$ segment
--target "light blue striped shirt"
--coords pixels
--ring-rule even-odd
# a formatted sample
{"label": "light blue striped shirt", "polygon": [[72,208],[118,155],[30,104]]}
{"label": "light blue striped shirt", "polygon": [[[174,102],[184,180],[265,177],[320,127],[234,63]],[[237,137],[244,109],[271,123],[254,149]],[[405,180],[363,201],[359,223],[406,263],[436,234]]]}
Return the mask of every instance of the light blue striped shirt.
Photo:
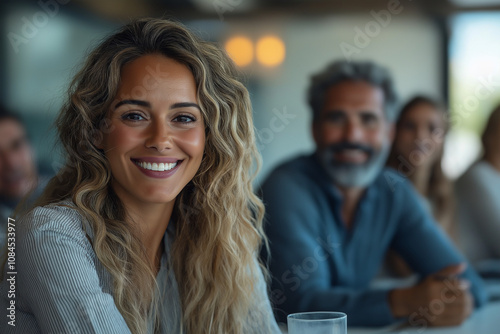
{"label": "light blue striped shirt", "polygon": [[[0,321],[0,333],[49,333],[53,334],[80,333],[90,333],[123,334],[131,332],[114,302],[111,276],[98,259],[84,230],[89,231],[89,238],[93,240],[92,231],[87,221],[73,208],[62,206],[63,204],[72,206],[70,201],[36,208],[16,222],[15,274],[10,274],[9,263],[4,264],[3,280],[0,284],[0,298],[2,314]],[[168,270],[168,248],[174,238],[169,228],[164,238],[165,247],[157,280],[161,296],[158,316],[161,321],[160,333],[180,333],[180,320],[181,316],[179,296],[173,273]],[[249,317],[246,333],[279,333],[267,295],[265,282],[261,274],[255,292],[261,296],[262,306]],[[15,301],[15,327],[12,324],[8,308],[12,300]],[[151,324],[148,332],[153,333]],[[15,279],[15,288],[11,283]],[[11,293],[15,289],[15,298]]]}

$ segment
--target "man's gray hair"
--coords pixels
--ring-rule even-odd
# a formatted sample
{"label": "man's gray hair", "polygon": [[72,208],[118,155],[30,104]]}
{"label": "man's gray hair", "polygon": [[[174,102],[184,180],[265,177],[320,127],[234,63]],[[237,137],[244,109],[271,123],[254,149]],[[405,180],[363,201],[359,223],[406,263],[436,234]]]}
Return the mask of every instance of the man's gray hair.
{"label": "man's gray hair", "polygon": [[365,81],[373,85],[382,89],[384,93],[384,99],[386,119],[390,122],[394,122],[397,118],[398,110],[396,109],[397,97],[392,79],[388,70],[372,62],[351,62],[342,60],[334,62],[329,65],[322,71],[316,74],[311,77],[311,83],[308,92],[308,100],[313,112],[313,122],[318,121],[324,105],[327,90],[332,86],[343,81]]}

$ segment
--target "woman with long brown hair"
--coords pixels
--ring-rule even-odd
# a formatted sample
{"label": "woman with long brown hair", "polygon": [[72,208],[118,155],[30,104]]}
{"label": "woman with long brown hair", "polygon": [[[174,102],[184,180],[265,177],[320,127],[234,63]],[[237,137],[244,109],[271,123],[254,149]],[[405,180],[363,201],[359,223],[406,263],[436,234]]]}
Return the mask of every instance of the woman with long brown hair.
{"label": "woman with long brown hair", "polygon": [[[263,204],[252,192],[252,172],[259,160],[255,144],[251,107],[248,92],[239,81],[233,64],[221,49],[196,37],[180,24],[160,19],[141,19],[127,25],[101,43],[89,56],[82,70],[77,74],[69,91],[69,97],[57,120],[59,135],[66,153],[66,164],[51,181],[35,209],[18,219],[16,227],[16,327],[1,321],[0,332],[8,333],[278,333],[269,302],[262,268],[257,259],[259,249],[266,239],[262,231]],[[9,263],[4,268],[1,299],[5,306],[9,304],[7,275]]]}
{"label": "woman with long brown hair", "polygon": [[[388,160],[387,165],[397,170],[399,174],[410,181],[421,196],[423,203],[433,215],[435,219],[451,238],[455,238],[454,207],[454,199],[452,183],[445,175],[442,168],[442,162],[444,141],[447,130],[447,118],[445,106],[436,101],[424,96],[416,96],[407,102],[402,108],[395,126],[395,136],[393,144]],[[389,266],[396,274],[405,275],[411,272],[399,257],[395,257],[392,251],[389,256]]]}
{"label": "woman with long brown hair", "polygon": [[452,184],[442,170],[443,146],[447,128],[445,107],[438,102],[423,96],[416,96],[408,102],[402,109],[396,124],[394,143],[388,161],[387,165],[399,171],[401,175],[408,178],[423,197],[435,218],[445,230],[451,233],[454,218],[453,214],[454,210]]}

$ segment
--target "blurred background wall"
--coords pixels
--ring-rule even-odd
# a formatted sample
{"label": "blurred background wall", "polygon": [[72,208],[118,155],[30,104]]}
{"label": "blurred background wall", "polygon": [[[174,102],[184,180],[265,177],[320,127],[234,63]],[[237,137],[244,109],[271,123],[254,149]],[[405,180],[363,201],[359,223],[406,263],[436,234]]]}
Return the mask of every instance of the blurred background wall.
{"label": "blurred background wall", "polygon": [[444,167],[449,176],[457,177],[480,155],[478,136],[490,111],[500,100],[500,0],[374,0],[370,1],[282,0],[71,0],[2,0],[0,7],[2,41],[0,45],[0,98],[8,108],[21,114],[26,121],[42,173],[55,174],[63,163],[52,124],[62,104],[69,82],[81,65],[88,51],[105,36],[134,17],[148,16],[176,18],[197,32],[201,37],[222,44],[240,67],[243,80],[251,93],[259,148],[263,157],[263,167],[256,184],[278,163],[295,155],[311,151],[313,146],[310,130],[310,112],[305,98],[310,75],[320,70],[331,61],[344,58],[355,60],[373,60],[389,68],[395,79],[401,103],[419,92],[443,100],[449,105],[452,128],[447,139]]}

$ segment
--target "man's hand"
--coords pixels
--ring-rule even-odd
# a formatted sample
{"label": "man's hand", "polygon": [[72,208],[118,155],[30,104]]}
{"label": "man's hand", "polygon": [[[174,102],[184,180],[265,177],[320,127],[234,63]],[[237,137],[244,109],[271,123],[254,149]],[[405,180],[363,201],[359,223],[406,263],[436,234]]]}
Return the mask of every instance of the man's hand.
{"label": "man's hand", "polygon": [[417,285],[404,289],[394,289],[389,295],[389,300],[392,312],[395,317],[409,317],[409,320],[424,319],[431,326],[455,326],[461,324],[472,312],[474,303],[471,293],[469,292],[470,284],[467,280],[459,279],[457,276],[465,270],[466,264],[463,263],[447,267],[429,276]]}

